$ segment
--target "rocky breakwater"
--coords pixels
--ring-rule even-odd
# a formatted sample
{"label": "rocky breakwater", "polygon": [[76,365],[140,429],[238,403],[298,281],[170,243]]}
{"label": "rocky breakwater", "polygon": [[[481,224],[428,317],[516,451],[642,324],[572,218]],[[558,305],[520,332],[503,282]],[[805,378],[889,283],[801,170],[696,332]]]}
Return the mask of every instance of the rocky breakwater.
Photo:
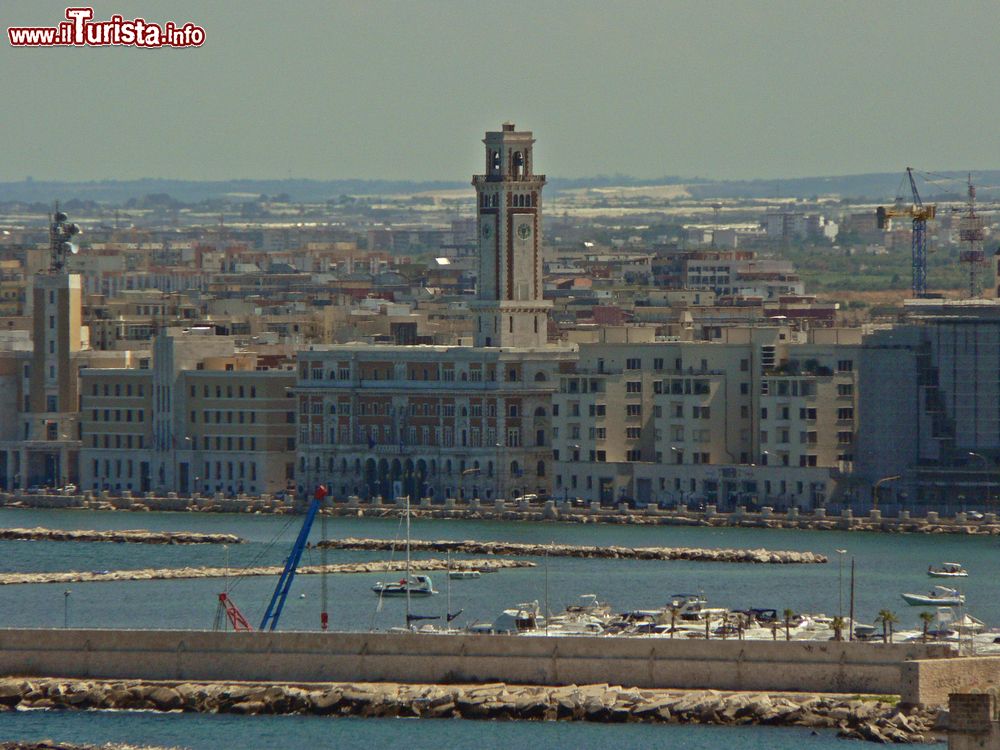
{"label": "rocky breakwater", "polygon": [[136,530],[68,530],[37,527],[35,528],[0,528],[0,540],[9,541],[101,542],[172,545],[213,544],[239,544],[246,541],[240,537],[232,534]]}
{"label": "rocky breakwater", "polygon": [[427,685],[384,683],[347,683],[291,685],[240,683],[195,683],[6,678],[0,682],[0,710],[27,709],[99,709],[177,711],[250,715],[267,714],[295,714],[341,716],[452,718],[504,720],[549,720],[734,725],[765,725],[837,730],[842,737],[889,743],[937,741],[935,734],[945,728],[944,714],[934,709],[908,708],[880,699],[863,700],[831,695],[801,694],[731,693],[700,691],[644,690],[603,684],[559,687],[520,686],[501,683],[478,685]]}
{"label": "rocky breakwater", "polygon": [[[227,577],[235,574],[241,576],[278,576],[284,568],[277,566],[261,566],[239,569],[229,569],[221,567],[192,567],[122,570],[0,573],[0,585],[21,585],[25,584],[107,582],[113,581],[166,580]],[[465,559],[454,561],[432,559],[412,561],[411,570],[427,572],[452,570],[485,569],[495,570],[536,567],[536,562],[520,560],[487,560]],[[366,562],[331,564],[324,566],[300,566],[297,571],[297,575],[328,574],[353,574],[395,572],[406,572],[406,561],[368,561]]]}
{"label": "rocky breakwater", "polygon": [[166,748],[160,748],[152,746],[114,743],[108,743],[100,745],[69,743],[45,739],[37,741],[22,741],[0,742],[0,750],[171,750]]}
{"label": "rocky breakwater", "polygon": [[[592,558],[652,560],[660,561],[679,560],[709,562],[775,564],[800,564],[827,563],[827,557],[814,552],[758,549],[710,548],[595,546],[464,540],[410,540],[410,550],[505,556],[544,556]],[[344,538],[321,541],[316,545],[337,549],[360,550],[390,550],[397,544],[393,539]]]}

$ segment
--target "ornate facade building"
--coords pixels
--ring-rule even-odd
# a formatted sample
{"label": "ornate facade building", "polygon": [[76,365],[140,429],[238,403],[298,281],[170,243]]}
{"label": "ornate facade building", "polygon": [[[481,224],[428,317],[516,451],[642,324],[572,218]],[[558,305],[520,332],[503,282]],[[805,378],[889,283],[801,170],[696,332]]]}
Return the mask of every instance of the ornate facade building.
{"label": "ornate facade building", "polygon": [[542,191],[546,178],[533,172],[533,135],[505,122],[500,131],[488,132],[485,138],[485,173],[473,177],[478,209],[479,281],[473,309],[476,319],[474,346],[404,346],[353,344],[320,346],[299,352],[297,466],[296,479],[301,489],[324,481],[336,496],[385,497],[479,497],[485,499],[549,493],[552,473],[552,401],[561,369],[569,367],[576,355],[574,347],[547,344],[548,303],[542,293]]}

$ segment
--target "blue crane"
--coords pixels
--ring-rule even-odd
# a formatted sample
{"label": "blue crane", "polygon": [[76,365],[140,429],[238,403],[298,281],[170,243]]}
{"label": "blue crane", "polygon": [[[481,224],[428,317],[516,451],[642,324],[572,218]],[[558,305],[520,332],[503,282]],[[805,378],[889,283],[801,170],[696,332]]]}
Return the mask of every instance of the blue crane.
{"label": "blue crane", "polygon": [[302,526],[290,553],[259,627],[260,631],[269,630],[273,631],[277,625],[309,536],[310,531],[320,506],[327,493],[325,486],[319,485],[316,489],[309,506]]}

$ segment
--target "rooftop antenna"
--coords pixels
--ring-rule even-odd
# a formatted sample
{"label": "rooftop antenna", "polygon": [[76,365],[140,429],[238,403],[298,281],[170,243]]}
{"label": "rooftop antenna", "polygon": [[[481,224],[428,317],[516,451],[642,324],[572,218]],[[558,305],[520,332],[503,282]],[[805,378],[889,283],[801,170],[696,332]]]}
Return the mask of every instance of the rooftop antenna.
{"label": "rooftop antenna", "polygon": [[68,218],[65,213],[60,212],[58,200],[55,204],[50,224],[50,271],[58,273],[64,269],[68,255],[76,255],[79,251],[79,245],[71,241],[73,237],[81,233],[81,229],[77,224],[68,222]]}

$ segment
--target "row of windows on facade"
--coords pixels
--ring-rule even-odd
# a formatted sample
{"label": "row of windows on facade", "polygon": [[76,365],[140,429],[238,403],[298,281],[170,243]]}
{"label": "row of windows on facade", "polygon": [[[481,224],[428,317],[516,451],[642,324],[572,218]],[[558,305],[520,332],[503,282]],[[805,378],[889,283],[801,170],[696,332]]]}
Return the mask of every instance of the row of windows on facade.
{"label": "row of windows on facade", "polygon": [[[773,409],[773,419],[780,420],[791,420],[792,408],[787,405],[781,405]],[[837,421],[845,422],[854,420],[854,411],[853,407],[836,407],[836,417]],[[800,420],[815,421],[818,415],[818,410],[814,407],[801,407],[798,412]],[[768,420],[769,411],[767,407],[761,407],[760,414],[762,420]]]}
{"label": "row of windows on facade", "polygon": [[[625,369],[638,371],[646,369],[643,358],[625,358]],[[854,368],[853,360],[846,359],[837,361],[837,372],[851,372]],[[664,371],[666,359],[661,357],[652,358],[652,371]],[[750,372],[750,358],[741,358],[740,363],[740,372]],[[679,372],[684,371],[683,358],[677,356],[674,360],[674,371]],[[700,371],[709,371],[708,359],[703,357],[700,361]],[[597,359],[597,372],[604,372],[606,361],[602,358]],[[689,369],[693,369],[693,365],[689,365]]]}
{"label": "row of windows on facade", "polygon": [[[806,489],[805,483],[801,481],[796,482],[764,480],[763,484],[765,497],[770,496],[776,492],[781,497],[791,493],[802,496]],[[680,477],[674,477],[671,483],[667,477],[659,477],[658,487],[660,491],[670,491],[669,484],[674,492],[697,493],[698,480],[690,477],[686,482]],[[579,489],[580,482],[577,475],[570,475],[568,483],[564,483],[563,475],[559,474],[555,478],[556,487],[561,489],[565,486],[572,489]],[[709,497],[719,491],[719,480],[713,479],[701,480],[702,492]],[[742,492],[747,493],[757,493],[757,481],[743,482]],[[594,477],[588,475],[582,478],[587,490],[594,489]],[[823,489],[822,483],[810,483],[810,491],[814,493],[822,493]],[[608,478],[604,478],[600,481],[609,482]]]}
{"label": "row of windows on facade", "polygon": [[[361,368],[361,379],[372,380],[391,380],[404,379],[410,381],[434,381],[455,382],[456,378],[462,382],[481,382],[483,378],[483,369],[475,368],[460,371],[457,376],[455,369],[444,369],[439,371],[432,368],[408,369],[402,378],[397,378],[392,368],[386,368],[384,372],[376,368],[367,369]],[[333,369],[326,371],[320,366],[311,366],[303,365],[300,369],[300,379],[305,380],[321,381],[325,379],[331,381],[346,381],[351,379],[350,368]],[[519,382],[521,378],[519,370],[511,368],[507,372],[507,382]],[[485,370],[487,381],[496,381],[496,370],[490,367]],[[534,377],[535,382],[545,382],[547,378],[543,372],[538,372]]]}
{"label": "row of windows on facade", "polygon": [[[378,474],[379,468],[369,460],[363,463],[360,458],[350,462],[345,458],[337,459],[330,457],[325,462],[318,456],[310,461],[302,455],[299,460],[299,468],[302,473],[311,470],[317,473],[325,471],[331,474],[337,473],[338,465],[340,475],[349,475],[352,469],[355,476]],[[449,458],[440,463],[442,476],[460,475],[493,477],[494,473],[494,461],[487,461],[483,467],[478,459],[467,463],[464,459],[454,462]],[[430,477],[437,476],[439,466],[437,460],[433,459],[422,463],[422,467],[408,471],[411,476],[415,473]],[[516,477],[525,476],[525,471],[517,460],[513,460],[508,465],[509,476]],[[535,465],[535,476],[546,477],[547,468],[544,460],[538,460]],[[382,473],[388,473],[388,465],[383,467]]]}
{"label": "row of windows on facade", "polygon": [[[390,425],[380,429],[377,425],[356,428],[352,437],[350,426],[330,427],[327,434],[329,439],[324,444],[324,432],[321,427],[301,428],[299,434],[300,443],[309,444],[350,445],[367,443],[371,447],[378,445],[395,445],[456,447],[456,431],[452,428],[409,427],[405,430],[394,430]],[[496,429],[488,428],[484,431],[473,428],[458,430],[458,447],[479,448],[498,447]],[[521,429],[509,427],[506,431],[506,447],[521,447]],[[537,430],[535,434],[535,447],[544,447],[546,443],[545,430]]]}
{"label": "row of windows on facade", "polygon": [[[625,452],[625,461],[634,463],[654,460],[658,464],[665,464],[663,452],[650,453],[645,459],[641,448],[633,448]],[[605,463],[607,459],[607,451],[600,449],[593,449],[588,452],[587,463]],[[690,463],[697,464],[712,464],[710,452],[696,451],[690,454]],[[578,446],[570,450],[564,460],[571,463],[580,463],[582,454]],[[685,452],[678,449],[671,449],[672,463],[680,465],[685,463]],[[559,461],[561,454],[559,450],[553,450],[553,460]]]}
{"label": "row of windows on facade", "polygon": [[[653,389],[656,394],[670,393],[676,395],[710,395],[710,381],[703,379],[693,379],[687,378],[683,379],[653,381]],[[594,378],[564,378],[561,383],[560,388],[561,393],[606,393],[606,384],[604,379]],[[626,381],[626,393],[642,393],[642,381]]]}
{"label": "row of windows on facade", "polygon": [[[468,406],[462,405],[457,410],[454,404],[439,404],[435,403],[411,404],[407,407],[395,407],[387,402],[361,402],[358,407],[358,416],[394,416],[406,413],[413,417],[455,417],[456,413],[462,417],[481,417],[485,415],[489,417],[497,417],[497,407],[495,403],[487,403],[484,410],[483,404],[475,403]],[[301,403],[301,417],[322,414],[323,405],[319,402]],[[335,404],[331,403],[328,407],[328,414],[346,416],[351,414],[351,407],[350,403]],[[506,416],[514,418],[521,416],[519,404],[508,404],[506,408]],[[534,410],[534,417],[542,418],[546,417],[546,409],[540,406]]]}
{"label": "row of windows on facade", "polygon": [[[228,385],[224,387],[217,384],[214,388],[214,398],[246,398],[248,394],[250,398],[256,398],[257,394],[256,386],[247,387],[243,385],[234,386]],[[205,384],[202,388],[202,398],[212,398],[212,388]],[[190,397],[197,398],[197,386],[191,385],[189,391]]]}
{"label": "row of windows on facade", "polygon": [[[536,192],[530,193],[520,193],[512,194],[511,203],[512,207],[537,207],[537,203],[538,197]],[[480,194],[479,202],[480,208],[494,208],[498,207],[500,198],[498,192],[484,192]]]}
{"label": "row of windows on facade", "polygon": [[[257,416],[259,412],[255,411],[211,410],[202,410],[202,424],[208,424],[210,423],[219,424],[223,423],[230,424],[236,423],[243,424],[247,423],[252,424],[257,424]],[[295,412],[284,412],[285,424],[295,424]],[[197,423],[197,412],[193,410],[190,413],[190,423]]]}

